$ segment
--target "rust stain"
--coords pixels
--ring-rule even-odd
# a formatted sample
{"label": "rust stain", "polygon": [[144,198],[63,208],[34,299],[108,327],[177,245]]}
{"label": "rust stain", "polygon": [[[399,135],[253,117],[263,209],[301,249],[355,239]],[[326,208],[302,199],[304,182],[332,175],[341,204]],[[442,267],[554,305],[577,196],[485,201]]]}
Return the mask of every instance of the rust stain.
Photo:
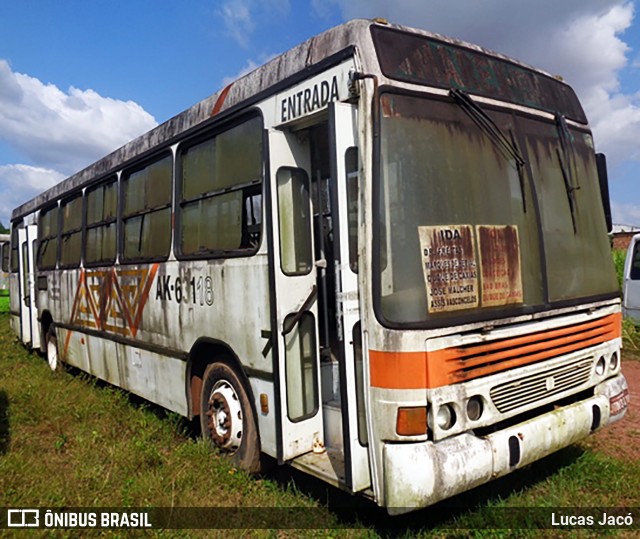
{"label": "rust stain", "polygon": [[522,285],[520,251],[517,226],[512,225],[496,226],[481,225],[477,227],[482,283],[482,307],[503,305],[523,302],[523,290]]}

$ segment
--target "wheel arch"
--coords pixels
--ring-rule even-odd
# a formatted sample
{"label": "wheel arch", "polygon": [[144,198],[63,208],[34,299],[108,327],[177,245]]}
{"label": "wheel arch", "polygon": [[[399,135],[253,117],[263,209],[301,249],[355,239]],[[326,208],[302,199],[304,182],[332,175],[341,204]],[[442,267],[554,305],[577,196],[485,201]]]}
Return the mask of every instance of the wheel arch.
{"label": "wheel arch", "polygon": [[186,385],[189,419],[192,419],[200,414],[200,397],[204,373],[208,365],[215,362],[224,362],[237,373],[247,392],[254,414],[256,414],[255,401],[251,385],[239,357],[228,344],[222,341],[208,337],[200,337],[192,346],[187,360]]}

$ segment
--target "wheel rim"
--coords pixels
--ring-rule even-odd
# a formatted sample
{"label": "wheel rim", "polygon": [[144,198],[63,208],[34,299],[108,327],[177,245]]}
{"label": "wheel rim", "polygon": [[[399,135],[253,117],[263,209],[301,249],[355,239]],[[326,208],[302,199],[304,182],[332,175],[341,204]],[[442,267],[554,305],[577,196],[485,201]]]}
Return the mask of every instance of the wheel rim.
{"label": "wheel rim", "polygon": [[47,357],[48,363],[51,369],[52,370],[56,370],[58,362],[57,344],[53,339],[49,339],[47,343]]}
{"label": "wheel rim", "polygon": [[233,453],[238,450],[242,442],[243,431],[242,426],[243,419],[242,410],[238,396],[230,383],[225,380],[219,380],[213,387],[208,403],[208,409],[207,411],[209,431],[212,439],[217,446],[228,452]]}

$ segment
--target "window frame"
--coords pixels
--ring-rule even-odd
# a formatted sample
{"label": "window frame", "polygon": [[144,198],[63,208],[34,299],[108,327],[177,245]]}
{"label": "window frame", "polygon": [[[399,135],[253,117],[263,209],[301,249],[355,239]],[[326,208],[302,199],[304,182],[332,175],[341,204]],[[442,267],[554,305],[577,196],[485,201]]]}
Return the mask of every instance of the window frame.
{"label": "window frame", "polygon": [[[38,247],[36,255],[36,269],[39,271],[48,271],[57,269],[58,261],[60,257],[60,247],[61,243],[60,239],[61,225],[61,207],[57,199],[54,204],[41,209],[38,216]],[[41,266],[41,250],[44,242],[53,240],[55,238],[56,242],[56,251],[54,259],[54,264],[51,266]],[[54,210],[55,209],[57,213],[55,227],[56,233],[45,236],[40,236],[40,229],[43,217],[43,216]]]}
{"label": "window frame", "polygon": [[[254,256],[260,249],[265,237],[265,200],[266,168],[268,149],[263,116],[259,110],[254,110],[231,121],[225,122],[180,142],[175,155],[175,177],[174,188],[175,211],[174,228],[175,234],[174,253],[177,260],[191,260],[222,259]],[[261,144],[261,151],[260,162],[261,174],[259,178],[206,192],[199,195],[182,199],[183,183],[183,169],[182,158],[185,152],[192,148],[211,140],[255,119],[259,120],[260,124],[259,129]],[[241,215],[242,220],[240,233],[241,237],[246,233],[257,234],[258,238],[254,246],[244,248],[228,249],[209,249],[194,253],[184,253],[182,247],[181,234],[184,221],[183,212],[185,206],[200,201],[209,200],[215,197],[239,191],[242,192]],[[258,195],[260,199],[259,222],[252,225],[247,222],[247,201]],[[251,232],[244,228],[259,227],[259,230]]]}
{"label": "window frame", "polygon": [[[174,213],[175,161],[173,152],[169,148],[165,148],[144,160],[123,168],[119,178],[117,195],[118,199],[117,238],[117,258],[121,265],[156,262],[162,262],[168,260],[171,255],[172,247]],[[132,175],[166,159],[171,158],[171,174],[169,190],[169,202],[149,208],[145,208],[128,214],[125,213],[125,193],[126,183]],[[165,255],[128,257],[125,254],[125,243],[126,223],[128,219],[154,214],[168,209],[170,213],[168,226],[169,242]]]}
{"label": "window frame", "polygon": [[[84,194],[85,201],[84,206],[83,219],[82,258],[85,267],[96,267],[115,264],[118,254],[118,235],[119,231],[118,220],[120,201],[120,191],[117,175],[112,175],[87,188]],[[115,224],[116,232],[113,258],[108,260],[92,261],[87,260],[87,247],[89,230],[101,227],[107,227]],[[106,187],[110,185],[115,185],[116,207],[116,215],[111,219],[104,219],[89,224],[89,205],[88,198],[90,194]]]}
{"label": "window frame", "polygon": [[[83,191],[78,191],[60,200],[59,207],[58,225],[59,235],[59,244],[57,253],[58,265],[58,269],[75,269],[80,267],[82,263],[82,248],[84,224],[84,200]],[[80,234],[80,251],[78,261],[71,263],[63,263],[63,243],[66,238],[78,233]],[[78,227],[65,231],[64,229],[64,215],[63,210],[65,206],[71,203],[80,198],[81,208],[80,223]]]}

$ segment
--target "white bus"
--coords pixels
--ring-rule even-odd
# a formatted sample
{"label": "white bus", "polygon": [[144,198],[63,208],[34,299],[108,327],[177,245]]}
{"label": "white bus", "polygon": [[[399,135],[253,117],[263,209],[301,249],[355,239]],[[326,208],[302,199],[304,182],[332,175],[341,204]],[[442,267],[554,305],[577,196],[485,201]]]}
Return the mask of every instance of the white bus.
{"label": "white bus", "polygon": [[609,247],[602,191],[605,186],[585,115],[573,91],[564,82],[506,57],[439,35],[377,21],[355,20],[306,41],[21,206],[12,213],[12,326],[26,344],[45,352],[52,370],[67,363],[189,418],[199,417],[203,435],[245,469],[259,471],[265,454],[369,499],[397,514],[428,505],[499,477],[579,440],[623,417],[628,403],[627,383],[620,371],[621,303]]}

